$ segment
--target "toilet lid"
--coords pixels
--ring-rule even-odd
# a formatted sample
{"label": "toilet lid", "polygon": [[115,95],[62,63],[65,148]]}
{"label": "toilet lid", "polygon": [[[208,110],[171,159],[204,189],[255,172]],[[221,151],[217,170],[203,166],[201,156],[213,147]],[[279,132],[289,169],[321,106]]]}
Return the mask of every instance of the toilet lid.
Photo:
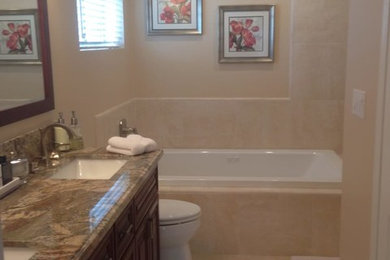
{"label": "toilet lid", "polygon": [[183,223],[192,221],[199,218],[201,210],[199,206],[193,203],[188,202],[184,201],[165,199],[159,199],[159,215],[160,225],[170,225]]}

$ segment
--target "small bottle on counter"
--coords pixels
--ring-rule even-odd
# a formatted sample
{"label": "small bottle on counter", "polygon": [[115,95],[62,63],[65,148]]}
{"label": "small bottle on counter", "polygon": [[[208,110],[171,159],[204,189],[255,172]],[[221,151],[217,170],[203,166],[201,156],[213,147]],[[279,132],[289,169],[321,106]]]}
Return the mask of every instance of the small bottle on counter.
{"label": "small bottle on counter", "polygon": [[[60,127],[54,127],[54,132],[55,146],[56,150],[64,152],[70,150],[70,145],[69,136],[65,129],[64,129]],[[59,119],[58,117],[57,123],[61,124],[65,124],[65,121],[63,117],[63,113],[61,111],[59,114]]]}
{"label": "small bottle on counter", "polygon": [[81,130],[80,126],[76,117],[76,112],[72,110],[72,114],[70,127],[74,132],[77,136],[75,136],[72,140],[71,138],[70,146],[71,150],[78,150],[83,149],[84,145],[83,143],[83,139],[81,134]]}
{"label": "small bottle on counter", "polygon": [[7,183],[11,182],[13,177],[12,174],[12,168],[10,162],[8,161],[6,156],[0,156],[1,173],[2,177],[2,185],[6,185]]}

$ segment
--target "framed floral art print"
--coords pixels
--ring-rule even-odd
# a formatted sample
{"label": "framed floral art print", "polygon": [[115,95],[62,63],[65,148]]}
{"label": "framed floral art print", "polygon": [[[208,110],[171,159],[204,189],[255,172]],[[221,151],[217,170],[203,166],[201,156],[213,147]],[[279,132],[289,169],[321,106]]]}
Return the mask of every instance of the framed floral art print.
{"label": "framed floral art print", "polygon": [[219,63],[269,62],[273,62],[274,50],[274,5],[247,5],[243,6],[219,6]]}
{"label": "framed floral art print", "polygon": [[12,11],[4,10],[6,11],[0,10],[0,64],[10,64],[14,63],[19,64],[40,64],[39,36],[37,14],[37,10],[18,10]]}
{"label": "framed floral art print", "polygon": [[149,35],[198,35],[202,34],[202,0],[148,0],[148,14],[147,29]]}

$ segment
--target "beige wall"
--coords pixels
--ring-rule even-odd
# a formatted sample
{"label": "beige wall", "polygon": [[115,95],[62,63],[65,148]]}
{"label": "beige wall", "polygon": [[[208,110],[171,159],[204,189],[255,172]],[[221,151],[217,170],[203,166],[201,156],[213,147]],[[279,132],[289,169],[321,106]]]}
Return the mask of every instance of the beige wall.
{"label": "beige wall", "polygon": [[218,64],[218,5],[248,4],[259,4],[259,1],[253,0],[238,1],[234,0],[217,1],[211,0],[204,0],[204,24],[202,36],[173,37],[169,36],[145,36],[145,1],[137,0],[133,12],[136,31],[135,47],[136,51],[135,61],[137,72],[137,97],[289,97],[289,56],[290,30],[289,26],[290,18],[290,0],[269,0],[266,4],[277,4],[275,21],[276,27],[275,36],[276,40],[275,53],[275,62],[271,64]]}
{"label": "beige wall", "polygon": [[[350,1],[348,53],[347,64],[347,79],[344,130],[344,140],[343,144],[344,154],[343,193],[342,202],[341,237],[341,254],[342,260],[369,260],[370,249],[372,193],[373,179],[373,165],[375,126],[376,98],[378,85],[380,54],[383,0],[354,0]],[[351,100],[353,87],[367,92],[365,118],[361,119],[351,114]]]}
{"label": "beige wall", "polygon": [[[129,113],[134,109],[138,112],[133,121],[143,134],[156,138],[163,147],[190,147],[194,146],[256,148],[262,147],[293,148],[321,148],[341,150],[342,110],[344,95],[345,53],[347,22],[347,1],[333,0],[294,0],[266,1],[271,4],[276,4],[275,62],[271,64],[221,64],[217,63],[218,45],[217,38],[218,24],[217,17],[218,5],[237,4],[234,0],[204,1],[204,34],[200,36],[174,37],[145,35],[145,4],[143,0],[125,1],[126,48],[119,50],[92,52],[78,52],[75,1],[49,0],[49,12],[56,105],[56,111],[64,111],[68,120],[71,109],[78,111],[87,145],[94,145],[96,133],[94,116],[134,97],[142,98],[130,104]],[[30,119],[18,124],[24,129],[28,125],[39,127],[40,123]],[[13,125],[0,129],[0,134],[12,135]],[[117,125],[111,123],[111,132],[116,133]],[[252,4],[258,1],[248,0],[239,4]],[[55,119],[57,115],[53,113],[45,118]],[[195,98],[189,104],[185,98]],[[96,140],[99,145],[106,140]]]}
{"label": "beige wall", "polygon": [[[135,58],[137,99],[127,104],[129,112],[137,111],[129,116],[132,124],[137,126],[141,134],[154,138],[163,147],[196,148],[302,148],[331,149],[341,152],[344,91],[345,85],[345,68],[348,1],[332,0],[283,0],[269,2],[276,4],[275,62],[271,64],[218,64],[217,19],[218,5],[233,4],[235,1],[205,1],[204,16],[204,34],[200,37],[182,37],[144,36],[145,27],[144,6],[143,1],[137,1],[134,10],[136,32],[142,37],[135,37],[136,54]],[[98,124],[105,129],[98,134],[97,143],[104,144],[109,136],[116,133],[115,115],[124,112],[123,107],[98,116]],[[239,4],[255,3],[251,1],[243,1]]]}
{"label": "beige wall", "polygon": [[[132,26],[127,26],[126,37],[126,45],[124,49],[93,52],[79,52],[78,47],[77,32],[76,9],[76,1],[48,0],[51,47],[53,70],[56,111],[48,113],[12,124],[0,128],[0,142],[48,123],[56,119],[56,112],[63,111],[69,124],[70,111],[75,109],[78,113],[86,146],[95,145],[95,123],[92,116],[132,97],[134,83],[132,77],[134,69],[131,63],[133,56],[131,44]],[[126,11],[125,16],[125,24],[131,24],[131,15]],[[132,10],[133,3],[125,1],[125,10]]]}

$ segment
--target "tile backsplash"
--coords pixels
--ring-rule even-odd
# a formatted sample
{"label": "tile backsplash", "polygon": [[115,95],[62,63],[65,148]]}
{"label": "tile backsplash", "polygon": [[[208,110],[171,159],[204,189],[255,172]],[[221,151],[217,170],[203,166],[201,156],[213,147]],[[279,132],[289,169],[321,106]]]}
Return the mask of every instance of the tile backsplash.
{"label": "tile backsplash", "polygon": [[31,160],[42,156],[41,139],[40,133],[39,129],[36,129],[16,137],[12,139],[6,141],[0,144],[0,155],[10,156],[12,152],[19,158],[27,158]]}

